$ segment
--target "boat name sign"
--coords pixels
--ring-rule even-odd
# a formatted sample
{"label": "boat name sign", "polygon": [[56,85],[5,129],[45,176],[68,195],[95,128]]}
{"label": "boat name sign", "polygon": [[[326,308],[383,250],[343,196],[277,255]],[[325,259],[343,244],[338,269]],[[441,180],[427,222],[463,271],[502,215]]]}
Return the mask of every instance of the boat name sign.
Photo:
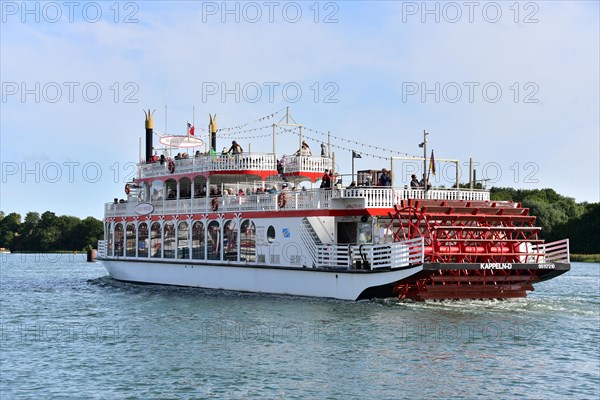
{"label": "boat name sign", "polygon": [[501,269],[512,269],[512,263],[480,263],[480,269],[486,269],[490,270]]}
{"label": "boat name sign", "polygon": [[140,203],[135,206],[135,212],[139,215],[147,215],[151,214],[154,210],[154,206],[152,204],[148,203]]}

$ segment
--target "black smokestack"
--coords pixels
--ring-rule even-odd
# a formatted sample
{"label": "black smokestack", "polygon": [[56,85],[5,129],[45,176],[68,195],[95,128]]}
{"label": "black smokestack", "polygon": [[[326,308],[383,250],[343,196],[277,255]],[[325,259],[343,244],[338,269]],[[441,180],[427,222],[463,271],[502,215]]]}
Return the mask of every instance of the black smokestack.
{"label": "black smokestack", "polygon": [[146,144],[145,159],[147,163],[152,159],[153,153],[153,123],[152,114],[154,113],[149,110],[148,111],[144,111],[146,115],[145,125],[146,133]]}
{"label": "black smokestack", "polygon": [[209,125],[210,137],[210,141],[211,149],[216,152],[216,136],[217,130],[216,117],[216,113],[213,117],[209,114],[210,121]]}

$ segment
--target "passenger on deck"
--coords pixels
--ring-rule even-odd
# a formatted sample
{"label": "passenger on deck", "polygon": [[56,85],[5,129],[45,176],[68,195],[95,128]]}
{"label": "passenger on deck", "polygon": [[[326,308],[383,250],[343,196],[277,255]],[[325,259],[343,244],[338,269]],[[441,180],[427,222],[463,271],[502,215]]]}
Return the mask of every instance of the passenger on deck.
{"label": "passenger on deck", "polygon": [[233,140],[231,146],[227,152],[229,154],[237,155],[238,154],[242,154],[243,152],[243,150],[241,146],[234,140]]}
{"label": "passenger on deck", "polygon": [[331,175],[328,169],[325,169],[320,188],[324,188],[328,189],[331,188]]}
{"label": "passenger on deck", "polygon": [[410,183],[411,189],[416,189],[420,187],[420,184],[415,174],[414,174],[412,175],[411,176],[411,181]]}
{"label": "passenger on deck", "polygon": [[160,164],[163,165],[165,163],[166,159],[164,154],[161,154],[160,159]]}
{"label": "passenger on deck", "polygon": [[227,148],[225,146],[222,150],[221,157],[223,157],[223,158],[228,156],[229,154],[229,152]]}
{"label": "passenger on deck", "polygon": [[156,151],[155,150],[154,154],[151,159],[151,162],[157,162],[159,161],[159,157]]}
{"label": "passenger on deck", "polygon": [[389,175],[389,171],[385,168],[383,168],[382,171],[382,173],[379,179],[378,186],[391,186],[391,179]]}
{"label": "passenger on deck", "polygon": [[200,157],[201,155],[201,153],[198,149],[195,153],[195,157]]}
{"label": "passenger on deck", "polygon": [[423,174],[423,178],[422,179],[419,183],[419,185],[421,188],[425,188],[425,186],[427,190],[431,189],[431,185],[428,181],[425,176],[425,174]]}
{"label": "passenger on deck", "polygon": [[312,156],[312,153],[308,145],[305,141],[303,141],[301,147],[295,154],[295,156]]}

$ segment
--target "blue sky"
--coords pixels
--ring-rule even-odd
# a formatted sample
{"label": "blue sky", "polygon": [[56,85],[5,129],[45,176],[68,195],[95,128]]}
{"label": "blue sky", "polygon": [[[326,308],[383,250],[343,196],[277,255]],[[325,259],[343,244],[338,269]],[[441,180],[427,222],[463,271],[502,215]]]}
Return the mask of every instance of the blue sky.
{"label": "blue sky", "polygon": [[[237,126],[289,106],[296,122],[355,141],[417,155],[424,128],[437,158],[459,159],[465,164],[471,156],[478,165],[478,178],[490,179],[489,186],[510,186],[529,189],[550,187],[579,201],[599,201],[599,90],[599,2],[474,2],[471,9],[462,2],[286,2],[151,2],[115,2],[39,3],[3,2],[0,47],[2,92],[0,117],[2,178],[0,209],[6,213],[50,210],[60,214],[102,217],[104,203],[123,196],[123,186],[138,158],[138,140],[144,133],[142,109],[155,108],[156,130],[165,131],[164,106],[168,103],[168,133],[183,133],[194,108],[197,127],[208,125],[208,113],[217,113],[219,127]],[[411,170],[420,164],[395,162],[395,184],[407,184]],[[298,146],[298,138],[289,135],[278,138],[278,154],[294,152]],[[252,151],[270,151],[271,138],[240,139],[246,149],[251,142]],[[382,168],[390,162],[366,156],[356,161],[357,169]],[[340,170],[350,172],[350,152],[334,148]],[[455,172],[449,167],[435,177],[434,184],[445,185]],[[378,155],[390,154],[339,141],[339,145]],[[247,128],[264,126],[272,121],[250,124]],[[461,181],[469,179],[465,166]],[[239,136],[267,134],[259,131]],[[314,150],[319,143],[308,141]]]}

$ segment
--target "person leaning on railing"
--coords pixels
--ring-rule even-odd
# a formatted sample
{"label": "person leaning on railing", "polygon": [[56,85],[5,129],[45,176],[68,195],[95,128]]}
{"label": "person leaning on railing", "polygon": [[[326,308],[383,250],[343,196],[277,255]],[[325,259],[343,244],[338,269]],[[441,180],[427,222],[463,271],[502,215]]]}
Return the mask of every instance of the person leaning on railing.
{"label": "person leaning on railing", "polygon": [[382,173],[379,179],[378,186],[391,186],[391,179],[389,175],[389,171],[385,168],[383,168],[381,172],[383,172]]}
{"label": "person leaning on railing", "polygon": [[308,145],[305,141],[303,141],[301,147],[294,155],[297,156],[312,156],[312,153],[309,146]]}
{"label": "person leaning on railing", "polygon": [[231,147],[228,149],[227,154],[231,154],[235,155],[242,154],[243,152],[243,150],[241,146],[234,140],[233,139]]}
{"label": "person leaning on railing", "polygon": [[416,189],[420,188],[420,184],[415,174],[414,174],[412,175],[411,176],[411,180],[410,185],[411,189]]}
{"label": "person leaning on railing", "polygon": [[324,173],[320,187],[321,188],[329,189],[331,186],[332,178],[329,169],[325,169]]}

